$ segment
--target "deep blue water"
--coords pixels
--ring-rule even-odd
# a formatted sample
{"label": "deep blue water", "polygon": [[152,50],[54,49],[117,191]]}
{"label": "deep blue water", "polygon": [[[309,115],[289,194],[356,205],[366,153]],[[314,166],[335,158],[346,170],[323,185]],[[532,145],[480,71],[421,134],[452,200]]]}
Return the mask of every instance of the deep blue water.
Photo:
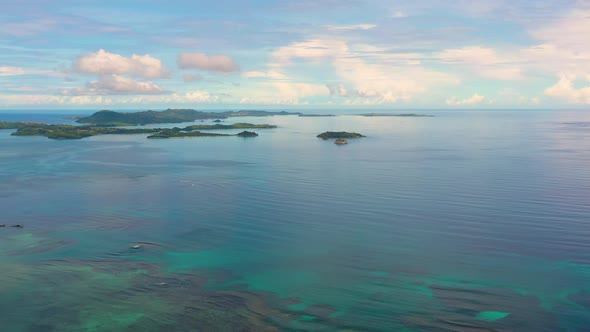
{"label": "deep blue water", "polygon": [[[149,140],[143,135],[98,136],[74,141],[55,141],[40,137],[13,137],[10,130],[0,130],[0,224],[23,224],[24,228],[0,228],[0,321],[5,331],[271,331],[275,330],[312,331],[587,331],[590,326],[590,112],[580,111],[429,111],[436,117],[358,117],[300,118],[295,116],[229,119],[225,122],[275,123],[280,128],[260,130],[257,138],[221,137]],[[314,137],[325,130],[357,131],[368,136],[341,147]],[[62,115],[0,114],[0,121],[32,121],[73,123]]]}

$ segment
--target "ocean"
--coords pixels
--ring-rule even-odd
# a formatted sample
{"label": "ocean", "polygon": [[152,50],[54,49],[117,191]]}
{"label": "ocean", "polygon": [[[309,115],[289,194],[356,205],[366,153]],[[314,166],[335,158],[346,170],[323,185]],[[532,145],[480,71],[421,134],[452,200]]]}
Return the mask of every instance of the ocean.
{"label": "ocean", "polygon": [[[279,128],[257,130],[259,138],[211,137],[147,140],[145,135],[104,135],[77,140],[51,140],[44,137],[10,137],[11,130],[0,130],[0,224],[21,224],[24,228],[0,227],[0,324],[2,331],[468,331],[590,331],[590,111],[471,110],[473,111],[423,111],[435,117],[366,117],[347,115],[332,117],[279,116],[226,119],[225,123],[242,122],[275,124]],[[62,114],[0,114],[0,121],[39,121],[51,123],[73,123]],[[315,137],[323,131],[358,131],[366,136],[341,147]]]}

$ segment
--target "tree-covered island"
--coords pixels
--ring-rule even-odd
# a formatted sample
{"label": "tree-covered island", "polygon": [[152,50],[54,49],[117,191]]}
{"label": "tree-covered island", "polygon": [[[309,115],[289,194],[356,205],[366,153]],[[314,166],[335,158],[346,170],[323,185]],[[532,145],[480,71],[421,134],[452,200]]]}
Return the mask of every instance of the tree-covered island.
{"label": "tree-covered island", "polygon": [[225,119],[232,117],[253,116],[259,117],[264,116],[297,115],[301,113],[291,113],[283,111],[279,112],[261,111],[234,111],[214,112],[198,111],[191,109],[168,109],[163,111],[154,111],[150,110],[146,111],[129,113],[104,110],[97,112],[90,116],[79,118],[76,122],[83,124],[90,124],[94,125],[105,124],[112,126],[113,124],[130,126],[135,125],[155,124],[160,123],[171,123],[192,122],[196,120]]}
{"label": "tree-covered island", "polygon": [[260,124],[238,123],[230,125],[223,125],[219,124],[211,125],[200,125],[188,126],[184,128],[127,128],[86,125],[48,124],[19,122],[0,122],[0,129],[17,129],[11,136],[44,136],[51,139],[81,139],[87,137],[99,135],[118,134],[152,134],[148,138],[196,137],[215,136],[255,136],[245,132],[235,135],[201,132],[197,130],[217,130],[240,129],[257,129],[276,128],[276,126],[265,124]]}
{"label": "tree-covered island", "polygon": [[357,138],[366,137],[363,135],[358,133],[341,131],[343,132],[335,132],[327,131],[316,136],[319,138],[321,138],[325,140],[330,139],[344,139]]}

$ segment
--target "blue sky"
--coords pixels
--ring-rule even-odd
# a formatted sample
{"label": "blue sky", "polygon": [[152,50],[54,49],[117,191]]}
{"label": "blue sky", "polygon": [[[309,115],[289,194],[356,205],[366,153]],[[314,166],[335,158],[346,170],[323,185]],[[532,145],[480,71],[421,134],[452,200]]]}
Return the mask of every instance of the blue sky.
{"label": "blue sky", "polygon": [[188,1],[115,1],[26,0],[4,3],[0,12],[0,109],[137,109],[177,107],[217,109],[232,108],[381,108],[585,108],[590,102],[590,1],[459,0],[455,1],[425,0],[403,1],[322,0]]}

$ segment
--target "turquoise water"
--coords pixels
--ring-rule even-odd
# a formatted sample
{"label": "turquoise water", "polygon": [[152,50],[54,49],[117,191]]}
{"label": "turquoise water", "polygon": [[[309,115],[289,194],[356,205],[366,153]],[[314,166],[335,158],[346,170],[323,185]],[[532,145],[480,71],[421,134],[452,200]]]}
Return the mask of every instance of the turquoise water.
{"label": "turquoise water", "polygon": [[[238,122],[272,123],[280,128],[259,131],[259,138],[215,137],[147,141],[146,135],[93,137],[77,141],[54,141],[41,137],[11,137],[11,130],[0,130],[0,192],[1,224],[22,224],[24,228],[0,228],[0,321],[3,331],[496,331],[585,331],[590,325],[590,112],[576,111],[430,111],[434,118],[403,118],[343,116],[327,118],[272,117],[232,119]],[[368,136],[341,147],[314,137],[325,130],[357,131]],[[0,120],[23,120],[70,123],[60,115],[3,114]]]}

